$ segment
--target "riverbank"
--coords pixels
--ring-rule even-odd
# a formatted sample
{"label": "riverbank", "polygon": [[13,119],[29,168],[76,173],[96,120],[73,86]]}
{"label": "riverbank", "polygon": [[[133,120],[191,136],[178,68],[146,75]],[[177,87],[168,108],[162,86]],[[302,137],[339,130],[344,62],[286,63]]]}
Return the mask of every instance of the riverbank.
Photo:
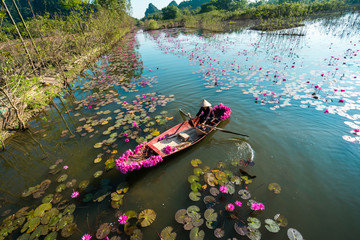
{"label": "riverbank", "polygon": [[[119,15],[108,10],[101,10],[95,15],[85,19],[79,19],[73,16],[77,21],[69,25],[69,18],[62,20],[57,20],[41,17],[27,22],[30,30],[36,38],[32,41],[28,39],[22,44],[15,40],[10,40],[0,43],[0,70],[1,74],[0,99],[0,145],[4,149],[4,141],[18,131],[26,128],[27,123],[51,105],[55,104],[53,100],[56,97],[61,97],[61,91],[72,91],[71,83],[80,73],[95,63],[98,58],[114,46],[120,39],[133,30],[134,20],[126,15]],[[29,53],[24,54],[24,45]],[[105,27],[103,22],[109,22]]]}

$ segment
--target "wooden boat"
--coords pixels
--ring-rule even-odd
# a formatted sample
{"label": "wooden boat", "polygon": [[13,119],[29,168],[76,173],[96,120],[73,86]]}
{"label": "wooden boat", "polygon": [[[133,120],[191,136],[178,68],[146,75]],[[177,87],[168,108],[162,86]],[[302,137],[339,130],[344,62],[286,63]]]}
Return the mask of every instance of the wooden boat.
{"label": "wooden boat", "polygon": [[199,126],[199,117],[185,121],[175,126],[164,132],[147,143],[143,143],[139,145],[133,150],[127,150],[123,155],[123,156],[116,160],[116,165],[117,169],[124,173],[145,167],[150,167],[154,166],[158,163],[163,161],[163,159],[187,148],[199,142],[212,132],[216,126],[229,117],[231,112],[230,108],[223,105],[222,103],[214,107],[215,118],[204,127]]}

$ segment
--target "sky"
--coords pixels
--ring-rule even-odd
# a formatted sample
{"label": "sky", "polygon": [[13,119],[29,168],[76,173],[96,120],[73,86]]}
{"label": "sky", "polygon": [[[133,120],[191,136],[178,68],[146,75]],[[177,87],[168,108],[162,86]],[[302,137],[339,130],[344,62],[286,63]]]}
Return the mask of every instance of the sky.
{"label": "sky", "polygon": [[[131,0],[132,11],[131,16],[132,16],[139,19],[143,18],[146,10],[149,4],[150,3],[154,4],[158,9],[162,9],[162,8],[167,6],[172,0]],[[181,0],[175,0],[178,4],[183,1]]]}

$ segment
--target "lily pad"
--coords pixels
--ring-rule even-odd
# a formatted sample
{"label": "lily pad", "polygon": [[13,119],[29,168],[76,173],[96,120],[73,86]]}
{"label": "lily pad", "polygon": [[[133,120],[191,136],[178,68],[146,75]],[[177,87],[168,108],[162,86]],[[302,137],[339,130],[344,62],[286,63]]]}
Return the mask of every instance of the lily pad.
{"label": "lily pad", "polygon": [[189,198],[193,201],[199,201],[200,199],[201,193],[200,192],[196,192],[192,191],[191,193],[190,191]]}
{"label": "lily pad", "polygon": [[191,205],[193,206],[189,206],[187,209],[187,213],[189,217],[190,216],[192,218],[194,218],[198,216],[199,214],[200,208],[198,206],[194,205]]}
{"label": "lily pad", "polygon": [[217,227],[218,223],[217,221],[206,221],[206,225],[208,229],[215,229]]}
{"label": "lily pad", "polygon": [[193,226],[195,227],[199,227],[204,223],[204,219],[202,218],[193,218],[192,221]]}
{"label": "lily pad", "polygon": [[102,161],[102,158],[100,157],[98,157],[94,159],[94,163],[98,163]]}
{"label": "lily pad", "polygon": [[277,183],[270,183],[268,186],[269,191],[271,191],[275,193],[275,194],[279,194],[281,191],[281,186]]}
{"label": "lily pad", "polygon": [[74,216],[72,215],[66,215],[62,217],[59,221],[57,225],[57,229],[62,229],[66,226],[72,223],[73,223],[74,219]]}
{"label": "lily pad", "polygon": [[213,187],[218,184],[218,182],[213,173],[205,173],[204,176],[204,180],[208,185]]}
{"label": "lily pad", "polygon": [[101,224],[97,231],[96,236],[97,239],[103,239],[107,236],[108,236],[111,231],[112,227],[109,223],[104,223],[102,224]]}
{"label": "lily pad", "polygon": [[199,178],[195,175],[190,175],[188,178],[188,182],[192,184],[192,183],[200,181],[199,180]]}
{"label": "lily pad", "polygon": [[130,240],[142,240],[143,236],[143,235],[140,229],[135,229],[130,237]]}
{"label": "lily pad", "polygon": [[211,195],[216,196],[220,193],[219,189],[214,187],[211,187],[213,188],[209,188],[211,189],[209,190]]}
{"label": "lily pad", "polygon": [[288,225],[288,221],[286,217],[280,214],[276,214],[274,217],[274,219],[280,227],[286,227]]}
{"label": "lily pad", "polygon": [[116,191],[118,194],[122,194],[123,192],[123,194],[127,193],[128,189],[129,191],[129,186],[127,182],[124,182],[120,183],[117,187]]}
{"label": "lily pad", "polygon": [[226,166],[225,162],[224,162],[221,161],[217,163],[216,167],[219,169],[224,169]]}
{"label": "lily pad", "polygon": [[254,229],[250,227],[248,227],[248,231],[246,235],[249,239],[254,240],[260,240],[261,238],[261,233],[258,229]]}
{"label": "lily pad", "polygon": [[261,225],[261,223],[259,219],[253,217],[249,217],[247,218],[248,224],[248,226],[252,228],[253,229],[259,229]]}
{"label": "lily pad", "polygon": [[77,227],[78,226],[74,223],[72,223],[70,224],[65,226],[61,231],[61,236],[65,238],[70,237],[75,231]]}
{"label": "lily pad", "polygon": [[101,148],[103,144],[101,143],[96,143],[94,146],[94,148]]}
{"label": "lily pad", "polygon": [[192,161],[191,159],[191,165],[194,167],[198,167],[201,163],[202,165],[202,161],[199,159],[193,159]]}
{"label": "lily pad", "polygon": [[248,230],[245,224],[244,224],[240,222],[236,223],[234,223],[234,228],[237,233],[242,236],[245,236],[247,234]]}
{"label": "lily pad", "polygon": [[29,233],[33,232],[40,223],[41,220],[40,217],[34,217],[36,218],[32,218],[27,222],[29,223],[28,226],[28,230],[25,232]]}
{"label": "lily pad", "polygon": [[193,182],[191,185],[191,187],[192,191],[197,192],[203,187],[197,182]]}
{"label": "lily pad", "polygon": [[66,189],[66,185],[65,184],[61,184],[59,185],[58,185],[55,191],[58,193],[59,193],[65,190]]}
{"label": "lily pad", "polygon": [[154,222],[156,218],[156,214],[154,210],[150,209],[145,209],[139,214],[138,218],[142,227],[146,227],[150,225]]}
{"label": "lily pad", "polygon": [[45,213],[41,219],[41,224],[46,225],[49,223],[50,219],[59,214],[59,210],[56,208],[51,208],[50,210]]}
{"label": "lily pad", "polygon": [[190,232],[190,240],[203,240],[205,236],[205,232],[202,230],[200,230],[200,232],[198,227],[193,228]]}
{"label": "lily pad", "polygon": [[193,171],[194,175],[199,176],[203,174],[204,174],[204,173],[203,169],[197,167],[196,169],[195,167]]}
{"label": "lily pad", "polygon": [[229,182],[226,184],[224,185],[226,186],[228,190],[228,194],[232,194],[231,195],[235,193],[235,187],[233,183]]}
{"label": "lily pad", "polygon": [[170,226],[165,227],[161,232],[160,235],[162,240],[175,240],[177,235],[174,231],[173,233],[173,228]]}
{"label": "lily pad", "polygon": [[34,212],[34,217],[42,217],[45,213],[45,211],[50,210],[52,208],[52,204],[50,202],[48,203],[44,203],[37,207]]}
{"label": "lily pad", "polygon": [[30,238],[30,234],[29,233],[25,233],[23,234],[16,239],[18,240],[28,240]]}
{"label": "lily pad", "polygon": [[242,199],[249,199],[251,196],[250,192],[249,192],[245,189],[241,189],[241,191],[240,189],[238,193]]}
{"label": "lily pad", "polygon": [[57,182],[60,182],[58,183],[62,182],[67,181],[65,180],[69,177],[68,176],[67,174],[65,174],[61,175],[61,176],[57,178]]}
{"label": "lily pad", "polygon": [[94,174],[94,178],[96,178],[100,177],[103,173],[104,172],[100,170],[100,171],[95,172]]}
{"label": "lily pad", "polygon": [[279,226],[274,220],[270,219],[266,219],[265,222],[268,225],[265,225],[265,228],[269,231],[275,233],[279,232],[280,231],[280,227]]}
{"label": "lily pad", "polygon": [[178,223],[183,224],[184,224],[185,221],[184,220],[187,216],[187,210],[185,209],[181,209],[177,211],[175,215],[175,219]]}
{"label": "lily pad", "polygon": [[217,220],[217,218],[218,214],[216,213],[214,209],[210,208],[209,208],[205,210],[204,215],[205,219],[210,222],[213,222]]}
{"label": "lily pad", "polygon": [[216,200],[213,196],[209,195],[207,196],[205,196],[203,200],[207,207],[211,207],[215,205],[216,204]]}
{"label": "lily pad", "polygon": [[57,238],[58,232],[54,231],[50,233],[43,239],[46,240],[56,240]]}
{"label": "lily pad", "polygon": [[288,238],[291,240],[303,240],[303,238],[300,232],[297,230],[293,228],[289,228],[287,232]]}
{"label": "lily pad", "polygon": [[63,215],[69,214],[73,214],[74,210],[75,212],[76,206],[75,204],[71,204],[65,208],[63,212]]}
{"label": "lily pad", "polygon": [[86,189],[90,182],[88,181],[90,180],[84,180],[79,183],[79,188],[82,190]]}
{"label": "lily pad", "polygon": [[220,228],[216,228],[214,231],[214,234],[216,238],[222,238],[225,234],[224,230]]}

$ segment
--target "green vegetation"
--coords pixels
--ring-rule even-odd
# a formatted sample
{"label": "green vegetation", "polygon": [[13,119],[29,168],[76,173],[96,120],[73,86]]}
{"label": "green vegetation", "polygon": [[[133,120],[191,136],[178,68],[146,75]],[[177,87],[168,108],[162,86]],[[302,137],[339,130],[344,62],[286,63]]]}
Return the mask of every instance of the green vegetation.
{"label": "green vegetation", "polygon": [[[51,100],[58,95],[64,88],[71,91],[70,81],[86,67],[90,65],[130,30],[134,23],[133,19],[129,17],[128,12],[130,8],[129,0],[97,0],[93,1],[77,0],[46,0],[46,10],[37,5],[44,1],[19,1],[19,6],[15,5],[16,1],[8,0],[2,0],[0,15],[0,97],[3,101],[0,106],[2,120],[0,126],[0,130],[17,129],[25,129],[27,120],[44,107],[55,103]],[[20,14],[14,11],[17,6]],[[21,21],[21,17],[28,20]]]}
{"label": "green vegetation", "polygon": [[[320,1],[302,0],[280,0],[260,1],[253,3],[248,2],[245,0],[221,0],[201,1],[188,1],[180,3],[178,7],[172,5],[170,12],[169,10],[170,6],[163,9],[152,14],[148,14],[143,20],[150,19],[156,19],[160,26],[171,27],[198,27],[210,30],[226,30],[227,23],[248,20],[252,20],[256,21],[256,26],[252,28],[254,29],[267,31],[300,26],[303,18],[308,17],[315,16],[322,13],[339,12],[356,9],[359,7],[359,0],[350,0],[346,1],[340,0],[324,0]],[[288,23],[289,18],[292,23]],[[294,23],[294,19],[299,21]]]}

